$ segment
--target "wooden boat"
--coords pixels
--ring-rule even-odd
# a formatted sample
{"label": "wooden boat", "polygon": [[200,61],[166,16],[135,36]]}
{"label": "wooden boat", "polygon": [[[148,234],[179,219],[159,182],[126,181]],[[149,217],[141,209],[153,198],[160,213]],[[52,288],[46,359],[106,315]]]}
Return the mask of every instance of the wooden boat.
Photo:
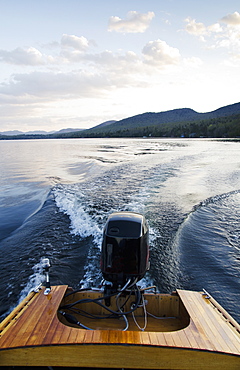
{"label": "wooden boat", "polygon": [[[147,302],[147,312],[156,314],[160,319],[149,316],[145,331],[140,330],[131,318],[128,331],[122,331],[125,324],[120,318],[104,320],[81,317],[81,322],[87,326],[91,326],[94,330],[83,329],[74,324],[69,324],[59,312],[59,307],[80,299],[93,299],[101,297],[102,293],[93,291],[85,291],[66,296],[71,291],[66,285],[52,287],[49,295],[44,295],[44,289],[37,293],[33,292],[1,323],[0,330],[1,334],[0,343],[0,366],[36,366],[105,368],[160,369],[195,369],[220,368],[239,369],[240,361],[240,329],[238,324],[210,297],[198,292],[179,290],[171,295],[148,293],[143,294]],[[103,316],[107,313],[102,307],[91,303],[84,303],[81,309],[95,315]],[[144,316],[143,308],[138,308],[135,317],[139,324],[143,326]]]}
{"label": "wooden boat", "polygon": [[[47,277],[46,289],[40,289],[32,292],[0,323],[0,366],[43,367],[79,368],[138,369],[221,369],[240,369],[240,326],[206,291],[200,292],[181,290],[168,294],[157,293],[153,287],[141,288],[135,284],[135,280],[131,278],[119,288],[94,289],[74,291],[66,285],[55,286],[51,287]],[[109,255],[102,252],[102,272],[114,281],[115,275],[110,268]],[[115,249],[109,246],[109,237],[106,244],[108,253],[116,257]],[[105,256],[108,263],[106,268],[104,260]],[[48,264],[46,269],[48,277]],[[142,276],[141,270],[138,277]]]}

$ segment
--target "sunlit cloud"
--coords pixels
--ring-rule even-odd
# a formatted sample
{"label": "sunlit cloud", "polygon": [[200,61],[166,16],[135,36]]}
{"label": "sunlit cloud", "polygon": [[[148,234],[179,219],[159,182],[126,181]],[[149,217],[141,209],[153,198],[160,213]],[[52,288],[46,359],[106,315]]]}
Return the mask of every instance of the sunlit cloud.
{"label": "sunlit cloud", "polygon": [[240,13],[236,11],[236,12],[233,13],[223,17],[221,20],[223,22],[227,24],[228,25],[235,26],[239,26],[240,24]]}
{"label": "sunlit cloud", "polygon": [[74,35],[70,35],[64,34],[63,35],[61,39],[61,46],[69,48],[70,47],[80,51],[85,51],[89,46],[89,41],[83,36],[79,37]]}
{"label": "sunlit cloud", "polygon": [[[233,61],[238,62],[240,53],[240,15],[238,11],[223,17],[220,21],[209,26],[207,26],[202,23],[197,23],[194,19],[188,18],[184,21],[187,23],[185,29],[190,35],[196,36],[202,41],[208,42],[207,50],[211,50],[223,48],[227,49],[229,53],[228,58]],[[225,59],[225,65],[227,62]]]}
{"label": "sunlit cloud", "polygon": [[0,50],[0,61],[3,62],[11,64],[22,65],[31,65],[33,66],[45,64],[44,58],[41,52],[35,48],[31,47],[26,49],[19,47],[14,50],[10,51],[4,50]]}
{"label": "sunlit cloud", "polygon": [[185,29],[188,33],[193,35],[196,36],[202,36],[207,34],[207,30],[206,26],[202,23],[200,22],[196,22],[196,20],[189,17],[185,19],[186,24]]}
{"label": "sunlit cloud", "polygon": [[192,57],[188,58],[184,58],[183,60],[183,64],[187,66],[187,67],[198,68],[202,66],[203,65],[203,61],[200,58],[196,57]]}
{"label": "sunlit cloud", "polygon": [[223,29],[219,23],[215,23],[215,24],[208,26],[207,29],[209,34],[216,34],[220,33],[219,34],[223,32]]}
{"label": "sunlit cloud", "polygon": [[179,62],[180,58],[180,53],[178,49],[170,46],[164,41],[163,41],[159,39],[154,41],[149,41],[144,47],[142,51],[143,54],[146,62],[154,65],[161,66],[165,66],[169,65],[176,64]]}
{"label": "sunlit cloud", "polygon": [[[80,99],[88,97],[98,97],[115,90],[127,87],[146,87],[147,80],[146,75],[151,75],[157,72],[152,67],[156,67],[159,71],[167,66],[178,64],[181,58],[179,50],[170,46],[164,41],[160,40],[150,41],[143,47],[142,51],[138,54],[130,50],[125,52],[115,52],[108,50],[103,51],[99,53],[88,53],[88,47],[89,43],[87,38],[64,34],[59,45],[59,55],[53,55],[44,56],[35,49],[31,49],[32,53],[35,57],[29,58],[29,52],[23,53],[25,57],[22,61],[27,65],[39,65],[46,64],[47,69],[39,68],[29,72],[21,72],[12,74],[8,81],[0,83],[0,102],[11,104],[10,96],[12,97],[15,105],[17,97],[20,105],[25,99],[28,103],[31,96],[33,99],[33,103],[39,99],[42,101],[66,99]],[[6,58],[5,62],[18,62],[16,58],[9,61]],[[20,55],[14,51],[8,53],[12,55]],[[56,68],[51,67],[55,64],[57,64]]]}
{"label": "sunlit cloud", "polygon": [[155,15],[154,12],[149,11],[149,12],[145,14],[137,12],[138,11],[131,11],[127,13],[127,15],[126,19],[121,19],[120,17],[114,16],[110,17],[109,21],[108,30],[110,31],[114,31],[122,33],[142,33],[146,31]]}
{"label": "sunlit cloud", "polygon": [[41,72],[35,71],[36,72],[21,74],[17,74],[13,75],[11,81],[7,84],[0,84],[0,94],[16,96],[29,98],[29,96],[44,98],[46,100],[50,98],[53,100],[60,99],[81,98],[98,94],[106,89],[111,89],[111,80],[105,75],[94,73],[90,73],[86,71],[72,71],[68,73]]}

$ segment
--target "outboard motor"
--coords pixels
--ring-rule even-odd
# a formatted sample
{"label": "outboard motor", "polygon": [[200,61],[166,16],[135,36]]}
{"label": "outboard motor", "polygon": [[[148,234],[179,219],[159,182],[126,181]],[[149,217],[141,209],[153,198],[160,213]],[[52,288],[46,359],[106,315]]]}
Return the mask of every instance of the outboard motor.
{"label": "outboard motor", "polygon": [[110,215],[104,228],[101,255],[101,269],[104,279],[112,283],[114,287],[123,287],[129,279],[136,282],[142,279],[149,267],[149,230],[144,216],[140,214],[131,212],[117,212]]}

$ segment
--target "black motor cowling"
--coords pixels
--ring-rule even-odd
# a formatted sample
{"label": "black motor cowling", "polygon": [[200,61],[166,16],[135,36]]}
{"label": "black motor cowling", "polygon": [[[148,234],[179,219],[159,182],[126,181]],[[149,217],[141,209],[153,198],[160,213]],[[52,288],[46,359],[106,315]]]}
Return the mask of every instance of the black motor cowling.
{"label": "black motor cowling", "polygon": [[132,279],[137,281],[142,279],[149,267],[149,230],[144,216],[140,214],[131,212],[117,212],[110,215],[104,229],[101,256],[101,269],[104,279],[111,282],[115,285],[123,286],[127,280]]}

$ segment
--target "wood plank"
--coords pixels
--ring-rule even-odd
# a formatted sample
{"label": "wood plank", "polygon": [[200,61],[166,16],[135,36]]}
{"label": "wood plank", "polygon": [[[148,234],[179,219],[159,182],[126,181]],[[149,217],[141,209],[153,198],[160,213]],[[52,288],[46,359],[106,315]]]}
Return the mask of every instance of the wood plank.
{"label": "wood plank", "polygon": [[164,334],[165,333],[156,333],[158,344],[158,345],[162,346],[166,346],[167,345],[166,340]]}
{"label": "wood plank", "polygon": [[102,336],[101,335],[101,331],[99,330],[94,330],[93,335],[92,342],[95,343],[101,343]]}
{"label": "wood plank", "polygon": [[[70,331],[68,339],[68,344],[73,344],[77,343],[78,331],[82,329],[80,329],[70,328]],[[84,338],[84,334],[85,334],[84,332],[83,336]],[[81,335],[83,334],[81,333],[80,333]]]}
{"label": "wood plank", "polygon": [[56,324],[56,328],[51,340],[52,345],[53,344],[56,344],[67,343],[69,335],[70,335],[70,331],[68,327],[67,327],[59,321],[57,325]]}
{"label": "wood plank", "polygon": [[157,335],[157,333],[155,332],[150,332],[149,335],[150,344],[153,345],[159,345],[159,341]]}
{"label": "wood plank", "polygon": [[29,305],[28,310],[23,313],[9,331],[6,332],[3,338],[4,340],[1,344],[1,346],[6,347],[10,347],[19,346],[19,345],[23,340],[23,344],[28,339],[28,335],[26,338],[25,333],[28,327],[30,327],[30,328],[36,323],[36,319],[35,315],[41,312],[42,309],[40,305],[36,306],[35,302],[39,302],[39,298],[41,297],[41,292],[37,294],[37,300],[36,298],[34,302],[31,302],[30,307]]}
{"label": "wood plank", "polygon": [[201,336],[201,343],[203,347],[202,346],[203,349],[212,350],[218,350],[213,342],[209,340],[203,328],[202,321],[200,317],[199,318],[199,313],[196,306],[192,300],[192,296],[189,297],[189,293],[185,291],[183,291],[177,290],[177,291],[185,306],[197,330],[197,336]]}
{"label": "wood plank", "polygon": [[141,332],[140,334],[140,338],[141,344],[149,344],[150,342],[150,338],[149,334],[151,333],[147,332]]}
{"label": "wood plank", "polygon": [[195,325],[194,324],[192,320],[191,319],[189,326],[185,329],[182,330],[186,333],[186,334],[190,343],[192,348],[198,349],[202,348],[203,342],[199,335]]}
{"label": "wood plank", "polygon": [[174,347],[176,346],[174,338],[175,337],[171,334],[173,333],[166,333],[168,332],[164,333],[164,336],[167,346]]}
{"label": "wood plank", "polygon": [[[194,295],[194,299],[195,307],[198,313],[198,318],[202,325],[204,331],[208,338],[212,341],[217,349],[224,352],[225,351],[229,352],[230,350],[221,336],[215,330],[215,328],[211,320],[208,319],[209,309],[208,304],[202,305],[203,302],[198,300],[199,294],[199,293],[195,294]],[[193,298],[191,295],[191,299]]]}
{"label": "wood plank", "polygon": [[233,331],[213,307],[209,301],[204,298],[199,294],[196,297],[198,301],[199,305],[204,305],[204,309],[205,317],[207,323],[206,330],[209,328],[215,335],[217,341],[226,351],[236,353],[236,350],[239,354],[240,350],[240,341],[236,334]]}
{"label": "wood plank", "polygon": [[[85,332],[86,330],[79,328],[80,329],[75,329],[77,332],[76,343],[83,343],[85,339]],[[92,331],[91,331],[92,333],[94,332]]]}
{"label": "wood plank", "polygon": [[123,331],[122,334],[123,343],[130,344],[135,344],[135,340],[137,334],[138,336],[138,332],[128,331]]}
{"label": "wood plank", "polygon": [[[85,333],[83,338],[83,342],[86,343],[92,343],[93,335],[93,330],[85,330]],[[79,339],[77,336],[76,341],[78,344]]]}
{"label": "wood plank", "polygon": [[[52,287],[51,293],[46,297],[43,290],[39,293],[37,293],[37,298],[31,301],[29,306],[18,319],[15,324],[12,326],[11,330],[7,331],[3,337],[4,341],[1,341],[1,346],[10,347],[22,345],[25,345],[30,338],[35,344],[35,340],[40,340],[36,338],[39,330],[40,332],[39,338],[41,339],[46,328],[51,321],[60,303],[65,291],[68,286],[61,286],[57,287]],[[46,316],[41,320],[38,319],[43,317],[42,316],[45,311]],[[37,326],[38,330],[35,330]],[[44,330],[44,325],[46,326]]]}
{"label": "wood plank", "polygon": [[[42,310],[38,317],[35,316],[36,323],[27,340],[26,345],[42,344],[42,342],[47,343],[51,343],[54,333],[58,324],[57,314],[57,310],[61,302],[67,288],[67,286],[56,286],[58,287],[53,287],[51,293],[45,297],[43,293],[43,299],[42,305],[43,303]],[[46,336],[48,339],[45,340]]]}
{"label": "wood plank", "polygon": [[2,337],[5,332],[14,324],[20,315],[29,307],[30,301],[31,301],[36,298],[37,294],[33,290],[27,297],[21,301],[19,305],[13,309],[11,313],[0,323],[0,337]]}
{"label": "wood plank", "polygon": [[206,316],[206,320],[208,320],[208,324],[213,332],[217,332],[221,335],[218,335],[218,341],[220,341],[222,346],[222,344],[227,345],[230,351],[235,352],[240,352],[240,341],[237,332],[233,332],[233,331],[226,322],[216,309],[214,309],[212,305],[203,297],[199,294],[198,297],[198,302],[204,303],[208,309],[206,311],[205,309]]}
{"label": "wood plank", "polygon": [[99,339],[100,343],[107,343],[109,342],[110,330],[102,330],[100,331],[99,332]]}
{"label": "wood plank", "polygon": [[[213,346],[219,351],[231,353],[239,353],[239,349],[237,347],[237,343],[239,343],[239,340],[235,334],[231,329],[214,310],[212,306],[202,298],[201,294],[197,292],[178,291],[179,294],[185,305],[187,309],[191,311],[190,315],[193,319],[199,331],[204,334],[205,338],[207,337]],[[237,341],[233,343],[233,339]]]}
{"label": "wood plank", "polygon": [[106,345],[96,346],[98,345],[77,346],[75,344],[64,346],[46,346],[33,348],[29,347],[23,350],[17,349],[1,351],[1,366],[24,366],[27,362],[29,366],[36,366],[36,359],[38,359],[37,366],[67,366],[65,367],[76,366],[102,368],[117,368],[121,367],[140,369],[158,369],[162,368],[169,369],[186,369],[190,370],[195,369],[222,369],[235,370],[239,369],[239,357],[224,354],[222,355],[213,352],[171,348],[165,347],[144,346],[120,345]]}
{"label": "wood plank", "polygon": [[212,345],[208,339],[206,341],[205,337],[202,336],[197,327],[194,321],[192,320],[191,319],[191,323],[189,327],[189,331],[188,332],[186,328],[187,334],[187,335],[191,336],[191,334],[192,334],[194,338],[197,343],[198,347],[202,349],[213,350],[214,350],[215,347]]}
{"label": "wood plank", "polygon": [[51,293],[45,297],[42,293],[42,310],[38,316],[35,315],[36,324],[32,329],[29,337],[26,342],[26,345],[46,344],[50,344],[58,322],[56,315],[57,310],[64,295],[67,288],[67,286],[60,286],[56,287],[53,287]]}
{"label": "wood plank", "polygon": [[110,343],[114,343],[112,344],[118,343],[122,343],[124,339],[123,340],[122,332],[117,330],[111,330],[109,333],[109,339]]}

